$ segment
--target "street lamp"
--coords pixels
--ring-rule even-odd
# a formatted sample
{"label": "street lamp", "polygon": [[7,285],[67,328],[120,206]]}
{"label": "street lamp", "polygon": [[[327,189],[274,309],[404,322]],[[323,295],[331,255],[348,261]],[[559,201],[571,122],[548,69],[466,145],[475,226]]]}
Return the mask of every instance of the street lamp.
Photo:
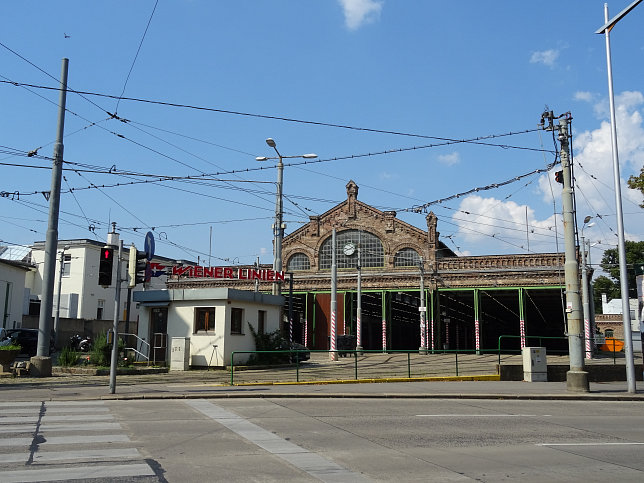
{"label": "street lamp", "polygon": [[605,34],[606,51],[611,128],[612,157],[613,165],[618,241],[619,266],[620,270],[620,286],[622,301],[622,313],[624,333],[624,345],[628,393],[636,393],[636,388],[634,363],[631,330],[630,310],[628,289],[626,257],[622,205],[620,170],[619,166],[615,110],[613,86],[610,42],[610,32],[615,25],[643,0],[635,0],[615,17],[609,21],[607,4],[604,5],[605,24],[594,33]]}
{"label": "street lamp", "polygon": [[[317,154],[307,154],[291,156],[282,156],[276,147],[276,142],[271,138],[266,138],[267,145],[275,150],[277,157],[266,157],[264,156],[256,157],[256,161],[265,161],[273,159],[278,159],[276,199],[275,222],[273,227],[274,245],[274,258],[273,269],[278,272],[282,272],[282,241],[284,233],[283,214],[282,192],[283,182],[283,159],[294,158],[301,158],[312,159],[317,158]],[[275,295],[281,295],[281,282],[274,282],[272,293]]]}

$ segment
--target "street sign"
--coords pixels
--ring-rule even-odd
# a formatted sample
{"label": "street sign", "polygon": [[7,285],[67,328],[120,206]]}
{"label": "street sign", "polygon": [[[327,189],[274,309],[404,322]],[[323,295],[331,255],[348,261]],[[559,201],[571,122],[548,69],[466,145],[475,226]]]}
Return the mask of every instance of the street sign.
{"label": "street sign", "polygon": [[421,307],[418,307],[418,310],[421,312],[426,312],[427,310],[427,308],[423,306],[419,306]]}
{"label": "street sign", "polygon": [[148,231],[145,237],[144,248],[147,260],[149,261],[153,259],[155,248],[154,235],[152,232]]}

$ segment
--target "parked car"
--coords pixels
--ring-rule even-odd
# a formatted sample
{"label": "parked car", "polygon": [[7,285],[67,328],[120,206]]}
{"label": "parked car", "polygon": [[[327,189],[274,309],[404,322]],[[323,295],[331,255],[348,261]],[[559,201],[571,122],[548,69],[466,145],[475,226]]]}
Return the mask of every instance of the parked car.
{"label": "parked car", "polygon": [[310,352],[305,346],[301,344],[296,342],[292,342],[290,348],[295,351],[299,351],[293,353],[291,357],[293,363],[299,360],[299,362],[306,361],[310,359]]}
{"label": "parked car", "polygon": [[[37,353],[38,339],[39,329],[18,328],[16,329],[8,329],[5,331],[7,339],[12,340],[14,344],[21,345],[21,350],[20,355],[26,355],[30,357],[35,356]],[[50,340],[50,353],[55,350],[53,336]]]}

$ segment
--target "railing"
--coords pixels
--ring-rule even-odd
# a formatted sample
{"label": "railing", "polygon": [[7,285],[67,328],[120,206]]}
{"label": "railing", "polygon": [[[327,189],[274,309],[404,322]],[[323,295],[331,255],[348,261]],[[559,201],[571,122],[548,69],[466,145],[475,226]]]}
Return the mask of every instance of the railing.
{"label": "railing", "polygon": [[[138,336],[137,334],[131,333],[118,333],[119,336],[126,336],[128,337],[133,336],[138,342],[138,349],[135,347],[125,347],[125,351],[132,351],[139,356],[146,360],[147,364],[150,365],[150,356],[149,358],[150,350],[150,344],[146,341]],[[147,347],[147,355],[141,351],[145,347]]]}
{"label": "railing", "polygon": [[[501,347],[503,339],[520,339],[521,335],[500,335],[498,341],[498,364],[501,365],[501,353],[521,353],[521,349],[502,349]],[[529,336],[525,335],[525,340],[538,339],[539,342],[538,346],[541,347],[543,346],[542,342],[545,340],[563,340],[568,341],[568,337],[540,336]],[[616,344],[612,343],[612,353],[613,364],[616,365],[617,355],[622,350],[616,351]],[[549,349],[548,354],[558,354],[568,355],[568,349],[562,350],[557,350]],[[585,347],[586,337],[581,333],[580,338],[584,347]],[[624,339],[609,338],[608,340],[624,342]],[[595,357],[599,354],[593,351],[593,356]],[[584,350],[585,355],[588,352],[587,350]],[[591,339],[597,341],[598,339]]]}
{"label": "railing", "polygon": [[[445,350],[431,354],[426,351],[390,350],[386,352],[379,350],[337,350],[338,361],[330,361],[332,351],[322,350],[237,351],[231,353],[230,374],[230,384],[234,386],[236,377],[246,383],[259,382],[289,382],[354,381],[366,381],[387,379],[410,380],[434,377],[487,375],[496,374],[496,349],[485,351],[470,350]],[[236,364],[235,357],[243,354],[271,359],[283,358],[282,364],[244,366],[245,362]],[[305,364],[301,364],[299,354],[311,353],[311,360]],[[283,361],[296,361],[290,364]]]}

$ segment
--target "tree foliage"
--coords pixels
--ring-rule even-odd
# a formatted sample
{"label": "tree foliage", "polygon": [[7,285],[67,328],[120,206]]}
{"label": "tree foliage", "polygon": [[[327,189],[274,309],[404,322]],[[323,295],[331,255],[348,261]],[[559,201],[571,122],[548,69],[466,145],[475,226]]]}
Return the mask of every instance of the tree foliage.
{"label": "tree foliage", "polygon": [[[595,305],[596,308],[601,306],[601,293],[606,293],[609,299],[617,298],[621,297],[620,282],[619,256],[617,247],[605,251],[600,264],[601,268],[608,274],[608,277],[601,276],[596,279],[594,284],[595,298],[596,302],[599,298],[600,303]],[[629,290],[629,297],[633,298],[637,298],[636,278],[634,266],[644,264],[644,241],[637,242],[629,241],[625,241],[625,247],[627,270],[627,279]]]}
{"label": "tree foliage", "polygon": [[[631,176],[628,181],[628,186],[632,189],[638,190],[644,194],[644,166],[640,172],[639,176]],[[639,206],[644,208],[644,202]]]}

